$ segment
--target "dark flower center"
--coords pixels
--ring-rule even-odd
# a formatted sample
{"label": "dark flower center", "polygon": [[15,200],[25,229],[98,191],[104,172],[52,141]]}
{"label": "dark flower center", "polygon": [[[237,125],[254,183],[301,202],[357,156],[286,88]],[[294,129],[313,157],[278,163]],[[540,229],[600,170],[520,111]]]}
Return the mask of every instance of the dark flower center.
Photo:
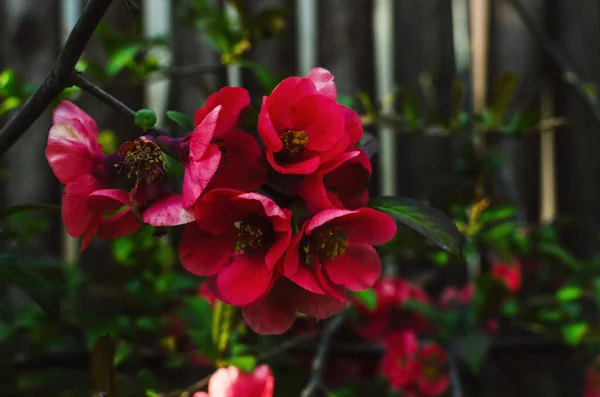
{"label": "dark flower center", "polygon": [[348,239],[344,232],[335,226],[323,228],[323,227],[318,228],[311,233],[311,241],[309,249],[311,253],[312,253],[321,259],[332,259],[339,255],[344,254],[348,245]]}
{"label": "dark flower center", "polygon": [[305,148],[308,142],[309,136],[303,131],[296,131],[288,130],[280,135],[283,145],[282,150],[278,154],[286,159],[290,159],[300,154]]}
{"label": "dark flower center", "polygon": [[397,359],[397,366],[400,368],[404,369],[404,368],[408,367],[409,364],[411,360],[408,356],[403,356]]}
{"label": "dark flower center", "polygon": [[267,245],[270,238],[270,234],[267,228],[257,223],[245,222],[236,222],[235,226],[238,230],[238,235],[234,242],[234,248],[236,252],[253,252]]}
{"label": "dark flower center", "polygon": [[436,365],[426,365],[423,369],[423,374],[426,379],[431,380],[436,380],[438,379],[440,374],[440,370],[438,366]]}
{"label": "dark flower center", "polygon": [[163,174],[163,167],[164,161],[162,153],[158,145],[151,141],[143,139],[137,139],[133,142],[127,142],[121,148],[120,154],[123,158],[122,162],[119,166],[121,171],[125,173],[128,178],[135,178],[137,182],[143,180],[149,183],[160,178]]}

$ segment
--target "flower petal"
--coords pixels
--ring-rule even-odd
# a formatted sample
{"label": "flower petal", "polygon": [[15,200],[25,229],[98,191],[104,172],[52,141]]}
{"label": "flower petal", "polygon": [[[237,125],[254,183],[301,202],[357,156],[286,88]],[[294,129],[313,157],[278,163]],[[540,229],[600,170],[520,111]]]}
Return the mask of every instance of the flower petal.
{"label": "flower petal", "polygon": [[179,255],[180,261],[186,270],[191,273],[200,276],[210,276],[215,274],[221,270],[228,262],[230,257],[234,252],[233,240],[234,236],[221,235],[217,236],[201,231],[195,223],[189,223],[184,229],[182,237],[179,246]]}
{"label": "flower petal", "polygon": [[340,302],[345,303],[347,299],[346,288],[340,285],[333,283],[326,272],[323,264],[321,264],[315,257],[314,262],[315,276],[321,286],[326,293],[332,297]]}
{"label": "flower petal", "polygon": [[87,229],[82,236],[82,240],[81,245],[79,251],[82,252],[88,247],[99,226],[103,219],[103,214],[96,214],[95,216],[89,224]]}
{"label": "flower petal", "polygon": [[219,137],[223,134],[235,128],[243,111],[250,105],[250,97],[248,91],[241,87],[235,87],[227,86],[222,88],[208,97],[204,106],[196,111],[194,117],[194,121],[195,125],[200,124],[207,114],[221,104],[221,110],[219,114],[214,134],[215,137]]}
{"label": "flower petal", "polygon": [[170,195],[158,201],[152,205],[143,212],[143,218],[144,222],[153,226],[176,226],[194,222],[194,209],[184,207],[182,197],[181,195],[171,194]]}
{"label": "flower petal", "polygon": [[292,124],[290,129],[296,131],[305,131],[308,136],[307,149],[321,152],[330,149],[341,139],[344,134],[345,116],[341,107],[335,100],[322,95],[317,94],[304,97],[292,107],[290,118]]}
{"label": "flower petal", "polygon": [[277,131],[273,125],[266,105],[267,97],[263,96],[263,101],[259,115],[258,124],[258,132],[261,139],[264,144],[268,150],[276,151],[280,151],[283,147],[283,143]]}
{"label": "flower petal", "polygon": [[273,126],[276,131],[281,132],[292,129],[292,123],[290,119],[291,108],[304,97],[317,93],[314,83],[310,80],[306,78],[296,77],[288,77],[278,84],[270,95],[265,101],[269,116]]}
{"label": "flower petal", "polygon": [[328,295],[312,293],[301,288],[297,288],[294,294],[296,305],[296,309],[300,312],[318,319],[325,319],[341,311],[345,307],[345,303],[337,300]]}
{"label": "flower petal", "polygon": [[88,196],[101,187],[100,182],[90,175],[82,175],[82,176],[66,185],[64,191],[62,202],[62,216],[64,224],[69,234],[74,237],[78,237],[85,233],[89,226],[98,213],[93,211],[88,206]]}
{"label": "flower petal", "polygon": [[221,110],[221,106],[218,106],[213,109],[191,133],[189,147],[189,161],[200,160],[205,157],[205,152],[211,143],[216,127],[219,114]]}
{"label": "flower petal", "polygon": [[296,309],[294,304],[289,298],[288,283],[285,279],[280,278],[275,283],[271,291],[264,296],[258,303],[242,309],[243,316],[250,327],[258,334],[265,335],[282,334],[291,328],[295,320],[296,314]]}
{"label": "flower petal", "polygon": [[207,186],[217,170],[219,166],[221,158],[221,152],[216,144],[210,144],[201,159],[189,161],[184,167],[184,177],[182,189],[182,198],[184,207],[188,208],[193,206]]}
{"label": "flower petal", "polygon": [[222,188],[228,188],[246,191],[252,191],[257,189],[266,181],[267,169],[261,151],[255,138],[243,131],[232,130],[221,136],[222,141],[218,145],[225,150],[218,168],[211,181],[209,189]]}
{"label": "flower petal", "polygon": [[111,239],[126,236],[135,233],[142,226],[135,217],[132,210],[130,208],[111,216],[103,221],[98,228],[98,237],[105,239]]}
{"label": "flower petal", "polygon": [[346,106],[340,105],[344,113],[345,119],[345,132],[349,139],[349,144],[353,145],[360,141],[363,134],[363,126],[360,117],[357,112],[350,108]]}
{"label": "flower petal", "polygon": [[371,245],[365,244],[349,244],[346,251],[343,255],[339,255],[332,259],[328,260],[324,263],[324,268],[332,282],[338,285],[342,285],[347,288],[354,291],[359,291],[367,289],[373,286],[381,274],[381,261],[376,251]]}
{"label": "flower petal", "polygon": [[313,216],[308,222],[306,230],[306,234],[310,234],[313,230],[335,219],[337,225],[338,219],[345,219],[346,216],[357,213],[358,211],[347,210],[339,209],[328,209],[320,212]]}
{"label": "flower petal", "polygon": [[373,245],[380,245],[389,241],[395,236],[397,228],[395,221],[391,217],[384,213],[370,208],[360,208],[353,213],[339,218],[335,220],[335,224],[344,231],[350,241],[357,243],[365,243]]}
{"label": "flower petal", "polygon": [[291,238],[289,246],[286,251],[281,272],[288,278],[294,275],[298,270],[300,266],[301,260],[299,253],[300,246],[300,242],[304,235],[305,226],[303,226],[301,231],[297,233]]}
{"label": "flower petal", "polygon": [[337,96],[336,91],[334,80],[334,76],[326,69],[321,67],[317,67],[312,69],[306,77],[311,80],[314,84],[318,93],[326,96],[331,98],[335,100]]}
{"label": "flower petal", "polygon": [[88,207],[94,211],[101,212],[106,212],[115,211],[122,207],[131,203],[131,200],[129,192],[118,189],[101,189],[93,192],[89,195],[88,202]]}
{"label": "flower petal", "polygon": [[74,119],[78,120],[84,128],[78,132],[82,134],[81,138],[83,138],[91,143],[91,147],[95,144],[99,146],[98,141],[98,128],[96,123],[87,113],[71,102],[64,100],[54,109],[52,118],[53,124],[57,124],[67,122]]}
{"label": "flower petal", "polygon": [[90,139],[83,124],[78,119],[69,119],[61,123],[53,125],[49,133],[47,146],[45,150],[45,154],[49,164],[57,178],[61,183],[66,184],[73,181],[83,174],[91,174],[93,169],[100,160],[101,156],[101,148],[95,135],[95,140]]}
{"label": "flower petal", "polygon": [[244,306],[250,304],[255,301],[267,292],[273,272],[265,266],[264,259],[261,255],[243,254],[238,254],[231,257],[228,265],[223,268],[213,277],[209,281],[209,286],[216,297],[226,303],[237,306]]}
{"label": "flower petal", "polygon": [[267,150],[266,155],[268,161],[274,170],[282,174],[298,174],[296,175],[310,174],[314,172],[318,169],[321,160],[317,157],[313,157],[306,160],[294,163],[279,163],[275,160],[273,151]]}

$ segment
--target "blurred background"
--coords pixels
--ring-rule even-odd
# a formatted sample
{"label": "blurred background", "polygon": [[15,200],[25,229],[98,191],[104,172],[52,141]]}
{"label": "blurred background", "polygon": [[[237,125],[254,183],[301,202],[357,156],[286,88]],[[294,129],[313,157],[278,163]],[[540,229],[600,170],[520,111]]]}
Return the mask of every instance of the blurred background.
{"label": "blurred background", "polygon": [[[596,183],[600,172],[600,109],[596,94],[600,71],[600,2],[591,0],[142,0],[136,2],[115,0],[81,58],[77,69],[133,109],[153,108],[159,116],[159,125],[181,135],[186,133],[164,114],[169,109],[192,115],[210,94],[227,84],[247,87],[256,105],[286,76],[307,74],[315,65],[325,67],[334,74],[339,100],[361,114],[365,131],[377,138],[379,150],[373,157],[372,195],[401,195],[426,202],[449,214],[466,236],[465,261],[453,259],[406,230],[382,250],[387,276],[409,280],[435,298],[448,285],[461,286],[480,279],[497,263],[519,263],[524,285],[499,297],[481,289],[486,302],[495,301],[493,316],[501,323],[478,371],[460,370],[460,387],[446,390],[451,396],[575,396],[584,393],[585,372],[597,351],[597,303],[600,292],[600,183]],[[50,321],[20,289],[0,285],[0,395],[81,396],[90,391],[89,353],[98,337],[107,331],[118,341],[118,368],[132,396],[179,388],[210,373],[210,365],[190,361],[186,343],[206,341],[211,313],[197,291],[201,281],[181,271],[175,245],[146,229],[133,236],[112,241],[95,240],[85,253],[78,253],[79,243],[64,232],[59,212],[41,208],[0,212],[0,247],[50,280],[61,295],[61,320]],[[0,125],[21,105],[47,74],[85,3],[78,0],[1,0],[0,5]],[[0,209],[25,204],[60,204],[61,187],[43,157],[50,121],[50,108],[0,161]],[[74,101],[96,119],[104,147],[113,150],[139,133],[133,122],[77,89],[69,89],[61,95]],[[307,376],[308,366],[293,367],[289,360],[280,362],[279,396],[291,395]],[[381,347],[351,339],[335,353],[361,359],[381,355]],[[181,308],[186,331],[172,331],[164,319]],[[268,346],[274,340],[255,337],[249,346]],[[353,386],[346,389],[358,396],[383,395],[366,393]],[[310,343],[299,353],[311,355]]]}

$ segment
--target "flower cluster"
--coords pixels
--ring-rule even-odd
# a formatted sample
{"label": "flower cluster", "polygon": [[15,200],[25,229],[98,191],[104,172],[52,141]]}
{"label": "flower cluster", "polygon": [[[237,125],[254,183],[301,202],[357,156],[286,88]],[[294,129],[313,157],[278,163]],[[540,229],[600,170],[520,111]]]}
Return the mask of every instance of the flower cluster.
{"label": "flower cluster", "polygon": [[[239,87],[225,87],[210,97],[194,116],[195,129],[181,138],[143,136],[131,142],[124,143],[116,153],[103,154],[98,139],[98,128],[95,121],[72,103],[62,102],[55,110],[46,153],[50,165],[58,179],[64,184],[63,219],[68,232],[73,236],[83,236],[82,251],[96,234],[101,238],[113,238],[133,233],[144,223],[160,228],[185,225],[179,248],[180,262],[190,273],[208,278],[208,287],[216,298],[228,304],[241,307],[246,321],[257,332],[265,334],[282,333],[291,327],[297,312],[318,318],[325,318],[341,310],[347,301],[346,290],[362,290],[372,287],[380,275],[381,262],[373,246],[390,241],[396,232],[395,222],[389,216],[368,207],[367,184],[371,176],[371,166],[367,155],[357,145],[362,135],[362,125],[357,112],[337,102],[333,76],[324,68],[315,68],[307,77],[288,77],[263,99],[256,128],[259,139],[243,129],[250,104],[249,92]],[[182,163],[184,174],[181,189],[174,189],[165,169],[165,153]]]}

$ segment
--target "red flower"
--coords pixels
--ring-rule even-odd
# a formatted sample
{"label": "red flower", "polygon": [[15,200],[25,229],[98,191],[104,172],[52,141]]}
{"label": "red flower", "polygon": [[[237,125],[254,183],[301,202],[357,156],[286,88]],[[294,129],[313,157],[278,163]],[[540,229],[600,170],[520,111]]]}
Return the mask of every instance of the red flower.
{"label": "red flower", "polygon": [[314,173],[306,177],[300,186],[299,194],[305,200],[307,208],[313,213],[330,208],[353,209],[364,207],[368,204],[369,197],[367,187],[372,171],[370,160],[362,150],[355,148],[351,151],[345,152],[323,165]]}
{"label": "red flower", "polygon": [[324,294],[315,294],[300,287],[275,272],[272,282],[272,286],[265,295],[255,302],[242,309],[243,315],[249,326],[256,332],[263,335],[276,334],[282,334],[291,328],[295,320],[297,312],[319,319],[324,319],[342,310],[345,305],[329,296]]}
{"label": "red flower", "polygon": [[418,389],[422,395],[431,396],[437,396],[443,394],[448,387],[449,382],[449,378],[444,369],[446,359],[445,354],[439,345],[431,343],[422,348],[417,354],[417,368],[415,382]]}
{"label": "red flower", "polygon": [[254,369],[253,373],[245,373],[233,366],[225,368],[221,368],[214,373],[209,380],[208,393],[204,392],[196,392],[193,397],[273,397],[274,378],[268,365],[260,365]]}
{"label": "red flower", "polygon": [[207,283],[203,281],[198,288],[197,294],[202,297],[212,306],[214,306],[216,299],[214,295],[210,290]]}
{"label": "red flower", "polygon": [[600,397],[600,356],[597,356],[595,362],[590,366],[586,372],[586,382],[584,390],[584,397]]}
{"label": "red flower", "polygon": [[116,237],[132,233],[141,226],[136,220],[118,213],[105,220],[105,215],[130,203],[129,192],[118,190],[112,191],[108,197],[100,198],[105,190],[111,186],[118,175],[118,167],[124,158],[116,153],[104,157],[101,152],[101,146],[98,141],[98,127],[93,119],[71,102],[62,101],[53,112],[53,125],[49,133],[46,155],[49,164],[59,181],[65,185],[62,203],[62,216],[65,227],[70,235],[74,237],[83,236],[81,251],[86,249],[96,231],[103,237]]}
{"label": "red flower", "polygon": [[284,80],[274,89],[270,96],[264,97],[258,123],[258,132],[265,145],[268,163],[278,172],[284,174],[310,174],[316,171],[320,165],[330,160],[360,139],[362,128],[359,117],[350,109],[338,104],[336,100],[336,93],[332,75],[326,69],[316,68],[306,77],[291,77]]}
{"label": "red flower", "polygon": [[235,129],[243,113],[250,103],[249,95],[245,89],[238,87],[224,87],[218,92],[211,95],[203,108],[198,109],[195,114],[196,129],[183,137],[175,139],[163,136],[159,137],[159,141],[168,149],[170,153],[184,164],[184,177],[182,193],[184,206],[191,207],[203,192],[217,188],[227,188],[252,191],[258,188],[266,178],[266,170],[258,143],[251,135],[243,131]]}
{"label": "red flower", "polygon": [[473,298],[475,292],[474,288],[472,284],[467,284],[463,289],[459,289],[453,286],[448,286],[442,291],[440,299],[440,303],[444,306],[461,305],[465,305],[469,303]]}
{"label": "red flower", "polygon": [[521,287],[521,266],[519,261],[516,260],[511,264],[499,262],[493,264],[491,270],[491,274],[504,284],[509,291],[513,292],[517,292]]}
{"label": "red flower", "polygon": [[243,306],[250,304],[265,294],[270,286],[276,263],[282,258],[291,238],[290,211],[279,208],[271,199],[256,193],[249,193],[228,189],[215,189],[203,195],[194,206],[196,222],[185,227],[179,250],[181,263],[189,272],[201,276],[208,276],[208,286],[218,299],[232,305]]}
{"label": "red flower", "polygon": [[381,261],[373,246],[382,244],[392,239],[396,231],[396,225],[393,219],[384,213],[368,208],[361,208],[356,210],[331,209],[318,213],[304,223],[300,232],[294,236],[286,253],[283,269],[283,274],[300,286],[314,293],[320,294],[327,293],[341,302],[346,300],[346,288],[357,291],[372,287],[380,276],[381,270]]}
{"label": "red flower", "polygon": [[380,362],[380,367],[383,374],[388,378],[393,389],[403,389],[408,387],[414,379],[417,374],[418,364],[416,360],[416,356],[418,349],[418,341],[416,336],[413,332],[407,331],[391,333],[386,339],[384,343],[385,347],[385,353]]}

